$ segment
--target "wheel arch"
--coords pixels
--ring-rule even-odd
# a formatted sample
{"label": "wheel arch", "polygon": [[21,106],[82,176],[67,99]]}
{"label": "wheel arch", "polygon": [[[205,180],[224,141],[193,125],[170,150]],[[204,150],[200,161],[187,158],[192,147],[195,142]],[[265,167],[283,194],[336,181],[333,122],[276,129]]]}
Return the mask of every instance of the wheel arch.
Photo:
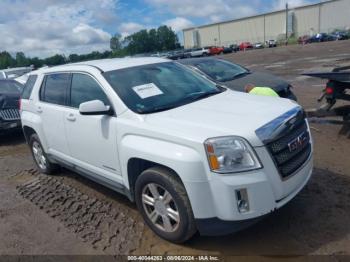
{"label": "wheel arch", "polygon": [[27,142],[28,144],[30,139],[30,138],[33,134],[37,134],[37,132],[31,127],[25,125],[24,127],[23,125],[23,131],[25,138]]}
{"label": "wheel arch", "polygon": [[156,162],[150,161],[145,159],[134,157],[128,160],[127,166],[127,170],[129,186],[130,193],[132,197],[133,201],[135,198],[135,186],[137,178],[141,175],[142,172],[150,168],[157,167],[158,167],[167,171],[171,173],[177,178],[179,182],[183,184],[183,182],[180,177],[177,173],[176,171],[169,167]]}

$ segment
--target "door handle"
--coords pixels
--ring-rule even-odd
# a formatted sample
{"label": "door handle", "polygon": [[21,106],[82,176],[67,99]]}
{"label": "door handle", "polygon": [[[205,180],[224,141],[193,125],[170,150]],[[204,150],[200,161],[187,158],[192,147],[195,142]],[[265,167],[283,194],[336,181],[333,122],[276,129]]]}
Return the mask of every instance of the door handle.
{"label": "door handle", "polygon": [[69,122],[70,121],[74,122],[76,119],[75,115],[73,114],[69,114],[69,116],[68,114],[66,118]]}
{"label": "door handle", "polygon": [[41,107],[42,106],[37,106],[36,112],[37,110],[38,113],[42,113],[43,111]]}

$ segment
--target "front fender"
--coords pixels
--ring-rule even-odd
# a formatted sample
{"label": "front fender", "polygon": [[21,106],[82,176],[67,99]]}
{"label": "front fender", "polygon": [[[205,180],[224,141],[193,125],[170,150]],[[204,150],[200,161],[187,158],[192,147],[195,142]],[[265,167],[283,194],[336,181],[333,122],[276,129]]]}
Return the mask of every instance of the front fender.
{"label": "front fender", "polygon": [[[213,205],[211,196],[210,198],[211,192],[208,181],[208,177],[205,169],[206,159],[201,156],[199,152],[192,148],[185,145],[177,144],[172,142],[156,139],[149,137],[133,135],[126,135],[122,140],[119,147],[120,157],[120,161],[122,163],[122,172],[126,186],[130,189],[128,175],[127,164],[130,158],[137,158],[153,162],[169,168],[177,173],[185,187],[188,196],[190,200],[193,212],[196,217],[207,217],[208,215],[206,210],[210,210]],[[202,210],[203,199],[206,203],[208,209]]]}
{"label": "front fender", "polygon": [[187,146],[143,136],[131,135],[127,135],[122,140],[120,144],[120,153],[121,163],[125,163],[122,168],[123,174],[127,174],[127,164],[129,159],[134,158],[138,158],[157,163],[170,168],[176,172],[183,182],[198,182],[207,181],[206,172],[203,163],[203,159],[196,150]]}

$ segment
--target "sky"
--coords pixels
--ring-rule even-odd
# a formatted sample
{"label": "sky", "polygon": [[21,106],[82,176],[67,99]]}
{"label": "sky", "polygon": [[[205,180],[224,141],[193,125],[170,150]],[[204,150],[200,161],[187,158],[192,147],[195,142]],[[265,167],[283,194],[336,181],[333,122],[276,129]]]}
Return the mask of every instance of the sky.
{"label": "sky", "polygon": [[287,1],[291,7],[320,2],[319,0],[0,0],[0,51],[6,50],[13,54],[22,50],[27,56],[47,57],[55,54],[88,53],[92,51],[100,51],[109,50],[109,41],[112,35],[119,33],[124,37],[142,29],[156,28],[161,25],[171,26],[173,30],[177,32],[180,40],[182,39],[182,29],[194,26],[212,23],[227,20],[283,9]]}

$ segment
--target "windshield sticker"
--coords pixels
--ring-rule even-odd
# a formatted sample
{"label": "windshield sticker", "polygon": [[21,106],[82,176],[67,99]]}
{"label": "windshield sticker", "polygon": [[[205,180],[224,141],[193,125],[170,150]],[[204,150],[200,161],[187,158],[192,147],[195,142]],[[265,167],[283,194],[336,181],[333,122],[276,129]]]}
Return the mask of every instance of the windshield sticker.
{"label": "windshield sticker", "polygon": [[163,92],[153,83],[150,83],[142,85],[132,87],[132,88],[142,100],[146,98],[155,96],[163,94]]}

